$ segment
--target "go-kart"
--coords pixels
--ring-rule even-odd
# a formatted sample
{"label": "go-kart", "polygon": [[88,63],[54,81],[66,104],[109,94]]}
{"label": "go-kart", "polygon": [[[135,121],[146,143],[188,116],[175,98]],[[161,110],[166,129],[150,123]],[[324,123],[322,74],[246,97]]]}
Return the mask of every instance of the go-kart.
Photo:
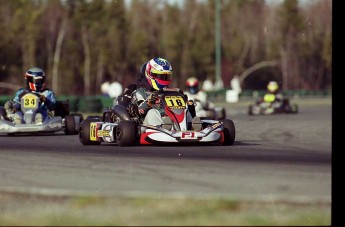
{"label": "go-kart", "polygon": [[198,116],[203,119],[210,119],[217,120],[221,120],[226,118],[226,112],[224,107],[215,107],[212,102],[212,104],[208,102],[204,105],[197,99],[193,100],[196,106],[195,105],[196,116]]}
{"label": "go-kart", "polygon": [[209,119],[203,119],[199,121],[200,130],[194,130],[192,122],[187,122],[187,115],[189,111],[195,117],[194,107],[194,103],[189,102],[181,90],[177,88],[164,88],[158,95],[163,108],[167,117],[171,118],[172,126],[170,130],[164,128],[164,124],[156,126],[150,125],[144,126],[136,105],[130,102],[122,100],[127,97],[120,97],[112,108],[104,111],[101,120],[96,118],[88,118],[81,123],[79,131],[79,136],[80,142],[84,145],[100,145],[102,142],[107,143],[116,143],[120,146],[131,146],[137,144],[147,145],[152,144],[211,144],[232,145],[235,140],[235,126],[232,120],[228,119],[224,119],[220,121]]}
{"label": "go-kart", "polygon": [[22,96],[21,98],[20,113],[21,118],[19,123],[14,121],[14,117],[15,113],[7,113],[4,107],[0,106],[0,133],[14,134],[19,133],[34,133],[51,132],[64,131],[65,134],[70,135],[74,135],[78,134],[79,127],[80,123],[83,119],[83,115],[79,113],[69,114],[69,101],[57,101],[54,111],[49,112],[47,119],[37,122],[35,120],[37,112],[42,103],[40,100],[39,95],[33,92],[29,92]]}
{"label": "go-kart", "polygon": [[284,98],[281,100],[276,100],[273,94],[266,94],[263,98],[258,100],[255,104],[252,104],[248,106],[248,115],[265,115],[278,114],[285,113],[289,114],[291,113],[293,114],[298,113],[298,105],[296,104],[291,104],[288,98]]}

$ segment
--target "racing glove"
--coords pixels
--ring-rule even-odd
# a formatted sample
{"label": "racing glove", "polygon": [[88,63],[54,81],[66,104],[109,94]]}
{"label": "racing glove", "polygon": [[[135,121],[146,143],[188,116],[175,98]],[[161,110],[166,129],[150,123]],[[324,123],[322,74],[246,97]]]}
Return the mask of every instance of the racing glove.
{"label": "racing glove", "polygon": [[39,98],[41,102],[46,102],[47,98],[46,100],[46,96],[42,95],[41,94]]}
{"label": "racing glove", "polygon": [[155,105],[160,103],[160,98],[157,93],[153,92],[154,93],[151,93],[147,99],[147,102],[149,106]]}
{"label": "racing glove", "polygon": [[13,113],[17,110],[16,109],[13,102],[10,100],[6,102],[4,106],[5,109],[7,113]]}

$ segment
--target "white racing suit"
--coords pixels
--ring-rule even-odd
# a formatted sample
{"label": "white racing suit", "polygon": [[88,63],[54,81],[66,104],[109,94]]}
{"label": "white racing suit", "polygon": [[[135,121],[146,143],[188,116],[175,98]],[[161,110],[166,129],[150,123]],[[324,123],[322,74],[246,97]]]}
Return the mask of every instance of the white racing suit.
{"label": "white racing suit", "polygon": [[[149,97],[153,92],[143,87],[139,87],[133,92],[132,97],[132,103],[136,104],[138,107],[139,114],[144,117],[143,125],[148,126],[146,125],[151,125],[155,126],[162,125],[164,122],[165,118],[168,118],[164,111],[164,110],[161,103],[150,106],[148,103],[148,99]],[[188,111],[187,120],[188,122],[192,122],[192,117],[190,113]]]}

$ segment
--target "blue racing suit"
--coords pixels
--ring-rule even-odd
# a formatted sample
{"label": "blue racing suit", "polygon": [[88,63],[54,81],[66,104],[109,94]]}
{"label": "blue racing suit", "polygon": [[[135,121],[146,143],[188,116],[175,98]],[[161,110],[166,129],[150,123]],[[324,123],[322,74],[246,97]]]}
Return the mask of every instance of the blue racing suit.
{"label": "blue racing suit", "polygon": [[[44,120],[48,117],[48,111],[53,111],[55,108],[56,104],[56,100],[55,95],[52,90],[47,89],[42,90],[44,91],[38,92],[31,92],[37,94],[40,96],[44,96],[45,97],[44,102],[41,102],[41,104],[38,109],[37,112],[41,113]],[[22,96],[26,94],[26,93],[30,93],[30,91],[24,88],[22,88],[16,92],[15,96],[12,101],[14,102],[13,105],[14,106],[16,110],[21,111],[20,109],[21,105],[21,100]]]}

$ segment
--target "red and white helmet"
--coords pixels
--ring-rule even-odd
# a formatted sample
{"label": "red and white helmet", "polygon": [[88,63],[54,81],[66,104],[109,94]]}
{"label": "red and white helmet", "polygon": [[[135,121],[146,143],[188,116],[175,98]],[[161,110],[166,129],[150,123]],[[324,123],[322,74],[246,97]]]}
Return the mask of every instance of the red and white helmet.
{"label": "red and white helmet", "polygon": [[191,77],[187,79],[186,84],[188,90],[191,94],[195,94],[198,93],[199,89],[199,82],[197,78],[195,77]]}
{"label": "red and white helmet", "polygon": [[162,58],[158,57],[159,58],[154,58],[149,61],[146,66],[145,73],[146,78],[151,87],[152,87],[156,90],[160,90],[164,88],[168,87],[172,79],[172,67],[170,63],[166,60]]}

